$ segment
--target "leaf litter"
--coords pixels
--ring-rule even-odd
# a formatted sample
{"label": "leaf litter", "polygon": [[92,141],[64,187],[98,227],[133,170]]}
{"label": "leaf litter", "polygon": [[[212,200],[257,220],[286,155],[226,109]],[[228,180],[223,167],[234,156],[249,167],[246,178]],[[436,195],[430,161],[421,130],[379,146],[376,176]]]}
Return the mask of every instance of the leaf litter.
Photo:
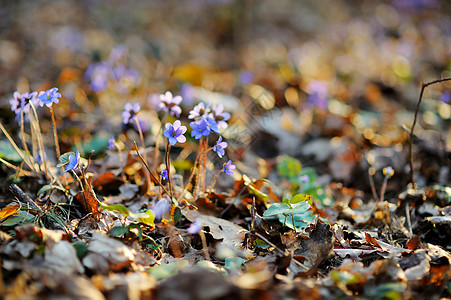
{"label": "leaf litter", "polygon": [[[4,34],[0,35],[0,58],[8,72],[3,76],[3,96],[14,90],[45,89],[56,79],[64,98],[54,108],[57,123],[51,123],[52,111],[39,111],[49,162],[53,163],[51,129],[56,124],[63,154],[60,167],[74,169],[75,176],[65,176],[59,169],[41,162],[35,128],[25,125],[22,132],[5,99],[2,105],[1,169],[0,222],[0,293],[5,299],[36,298],[139,299],[334,299],[338,298],[405,299],[451,297],[451,255],[451,210],[449,118],[449,83],[441,82],[426,89],[413,140],[416,186],[409,176],[409,135],[418,96],[418,83],[433,77],[449,77],[447,10],[450,4],[445,1],[369,1],[354,6],[344,3],[334,4],[334,16],[326,3],[286,1],[286,6],[267,1],[250,5],[248,1],[196,1],[185,7],[172,1],[158,4],[139,3],[116,10],[102,2],[83,4],[72,2],[6,5],[12,16]],[[158,138],[162,118],[174,125],[175,114],[157,114],[158,95],[167,89],[182,93],[184,111],[204,102],[209,110],[221,104],[230,115],[229,129],[222,134],[228,144],[226,160],[212,159],[196,165],[193,138],[183,147],[176,145],[165,162],[164,145]],[[135,98],[141,100],[140,124],[121,124],[120,108]],[[217,179],[215,186],[205,189],[196,177],[189,179],[192,169],[204,169],[207,186]],[[53,57],[33,45],[46,38],[39,32],[49,32],[48,44]],[[80,74],[100,74],[104,68],[117,67],[107,78],[85,78]],[[237,165],[232,176],[218,175],[227,160]],[[49,18],[33,13],[34,9],[64,12]],[[30,140],[16,150],[4,127],[18,140]],[[170,172],[172,186],[157,176],[163,169]],[[13,21],[23,14],[36,28]],[[31,41],[28,52],[12,36]],[[88,159],[71,160],[77,149]],[[27,67],[26,79],[17,67],[19,62]],[[143,155],[153,173],[149,174],[139,154]],[[94,15],[100,24],[84,24]],[[123,22],[129,25],[127,30],[114,30]],[[107,149],[111,132],[114,147]],[[142,132],[144,145],[138,147]],[[435,51],[420,51],[425,46]],[[142,79],[132,70],[139,69]],[[180,120],[188,121],[185,112]],[[113,47],[120,42],[128,46]]]}

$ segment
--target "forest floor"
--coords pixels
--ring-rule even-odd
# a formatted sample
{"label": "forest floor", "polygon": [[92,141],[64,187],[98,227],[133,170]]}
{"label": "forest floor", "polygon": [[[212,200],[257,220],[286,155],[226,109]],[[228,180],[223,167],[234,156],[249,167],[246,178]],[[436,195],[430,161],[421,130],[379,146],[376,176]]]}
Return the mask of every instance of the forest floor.
{"label": "forest floor", "polygon": [[339,1],[250,0],[134,1],[36,1],[11,1],[0,8],[0,121],[0,295],[5,299],[385,299],[438,299],[451,297],[451,81],[451,3],[445,0]]}

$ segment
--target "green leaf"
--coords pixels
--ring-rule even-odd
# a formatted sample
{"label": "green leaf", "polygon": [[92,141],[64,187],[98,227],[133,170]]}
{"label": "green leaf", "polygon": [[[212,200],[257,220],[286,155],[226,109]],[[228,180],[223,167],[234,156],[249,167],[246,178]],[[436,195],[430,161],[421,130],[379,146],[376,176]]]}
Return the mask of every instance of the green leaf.
{"label": "green leaf", "polygon": [[59,157],[59,159],[60,163],[56,165],[58,166],[55,167],[60,167],[64,166],[69,163],[69,156],[71,155],[75,155],[75,153],[73,152],[68,152],[63,154]]}
{"label": "green leaf", "polygon": [[284,203],[274,203],[265,211],[263,215],[267,217],[269,216],[273,216],[286,213],[289,213],[291,209],[288,204]]}
{"label": "green leaf", "polygon": [[114,226],[108,230],[108,235],[113,236],[111,237],[116,237],[118,236],[126,233],[129,232],[129,228],[127,227],[118,226]]}
{"label": "green leaf", "polygon": [[247,260],[240,257],[231,257],[225,259],[225,263],[224,268],[234,271],[239,271],[243,265],[245,261]]}
{"label": "green leaf", "polygon": [[75,248],[77,255],[78,258],[81,259],[87,254],[88,249],[88,245],[85,243],[81,241],[76,241],[78,242],[73,243],[73,247]]}
{"label": "green leaf", "polygon": [[92,151],[94,151],[98,153],[101,152],[107,148],[111,134],[99,133],[101,134],[99,134],[95,136],[87,143],[82,144],[82,149],[84,153],[88,153]]}
{"label": "green leaf", "polygon": [[[307,227],[309,223],[311,223],[316,219],[311,212],[308,212],[304,214],[296,214],[287,216],[281,215],[279,215],[278,219],[280,223],[281,223],[292,229],[300,230],[301,229]],[[294,220],[294,225],[293,222],[293,218]]]}
{"label": "green leaf", "polygon": [[35,218],[35,216],[25,211],[18,211],[16,215],[11,216],[0,224],[2,226],[14,226],[19,224],[23,224],[30,223],[34,222]]}
{"label": "green leaf", "polygon": [[174,276],[179,270],[187,266],[188,266],[189,262],[186,260],[181,260],[183,261],[179,261],[167,264],[161,265],[157,265],[153,267],[147,272],[158,280],[166,279],[167,278]]}
{"label": "green leaf", "polygon": [[120,204],[108,205],[106,205],[100,204],[101,209],[106,209],[110,211],[115,211],[119,212],[125,216],[126,217],[130,215],[129,209],[124,206]]}
{"label": "green leaf", "polygon": [[[140,212],[139,217],[135,218],[142,223],[153,227],[155,226],[154,222],[155,218],[155,213],[151,210],[150,209],[143,213],[141,213]],[[135,214],[131,214],[131,215],[133,218]]]}
{"label": "green leaf", "polygon": [[291,204],[297,204],[297,203],[305,201],[307,203],[311,204],[312,199],[312,195],[298,194],[294,196],[290,201]]}
{"label": "green leaf", "polygon": [[293,208],[287,213],[292,214],[301,214],[306,212],[311,206],[306,202],[302,202],[297,204],[295,205],[297,206],[293,206]]}
{"label": "green leaf", "polygon": [[278,158],[277,169],[280,176],[285,177],[289,179],[294,180],[298,178],[301,172],[302,168],[301,162],[298,160],[292,157],[285,155],[286,156],[281,156]]}
{"label": "green leaf", "polygon": [[64,192],[66,192],[66,190],[65,189],[61,187],[56,185],[51,185],[52,184],[48,185],[44,185],[37,193],[38,196],[45,192],[50,190],[52,189],[56,189],[60,190]]}
{"label": "green leaf", "polygon": [[175,225],[180,219],[183,215],[182,216],[182,212],[180,208],[181,207],[174,207],[173,216],[173,220]]}
{"label": "green leaf", "polygon": [[[15,149],[8,140],[0,140],[0,157],[3,158],[8,161],[19,162],[23,161],[22,160],[21,156],[19,155]],[[24,153],[25,154],[23,150],[22,153]]]}

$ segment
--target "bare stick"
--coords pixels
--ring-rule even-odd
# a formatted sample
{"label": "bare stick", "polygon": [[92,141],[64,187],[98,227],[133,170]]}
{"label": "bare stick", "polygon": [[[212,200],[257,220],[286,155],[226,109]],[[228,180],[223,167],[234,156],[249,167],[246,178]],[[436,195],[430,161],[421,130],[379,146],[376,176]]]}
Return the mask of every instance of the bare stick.
{"label": "bare stick", "polygon": [[33,199],[32,199],[19,188],[16,184],[13,183],[9,185],[9,188],[11,192],[18,201],[20,202],[29,204],[32,208],[40,214],[44,213],[43,212],[43,211],[36,203]]}
{"label": "bare stick", "polygon": [[414,178],[414,173],[413,152],[413,146],[414,128],[417,122],[420,106],[425,88],[433,84],[451,80],[451,76],[446,78],[442,78],[428,82],[423,82],[420,91],[419,100],[418,100],[416,108],[413,122],[411,127],[409,141],[409,149],[410,171],[410,180],[411,184],[414,189],[416,188],[416,184]]}

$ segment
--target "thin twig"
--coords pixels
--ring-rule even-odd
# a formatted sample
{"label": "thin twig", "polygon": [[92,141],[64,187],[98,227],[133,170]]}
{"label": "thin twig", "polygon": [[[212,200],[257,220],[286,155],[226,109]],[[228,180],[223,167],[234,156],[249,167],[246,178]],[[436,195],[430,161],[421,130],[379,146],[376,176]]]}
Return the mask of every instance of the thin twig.
{"label": "thin twig", "polygon": [[413,122],[411,127],[409,139],[409,152],[410,174],[410,180],[411,184],[414,189],[416,188],[416,184],[414,178],[414,173],[413,152],[413,145],[414,129],[417,122],[417,120],[421,103],[424,91],[425,88],[433,84],[451,80],[451,76],[446,78],[442,78],[428,82],[423,82],[420,91],[419,100],[418,100],[416,108]]}
{"label": "thin twig", "polygon": [[164,191],[167,195],[171,195],[170,194],[168,191],[157,177],[157,176],[152,173],[148,165],[144,160],[144,159],[139,152],[138,148],[136,144],[136,142],[134,142],[135,150],[137,154],[141,161],[148,171],[149,173],[152,177],[157,183]]}

